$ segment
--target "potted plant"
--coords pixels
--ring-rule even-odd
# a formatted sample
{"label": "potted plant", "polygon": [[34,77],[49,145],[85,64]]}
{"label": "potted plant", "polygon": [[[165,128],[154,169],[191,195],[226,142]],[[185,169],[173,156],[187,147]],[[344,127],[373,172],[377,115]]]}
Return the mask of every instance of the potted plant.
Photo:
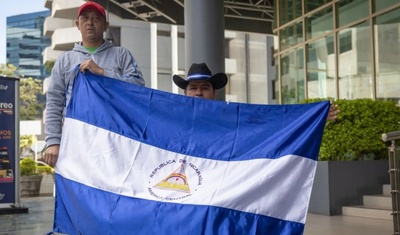
{"label": "potted plant", "polygon": [[39,196],[42,178],[43,178],[43,175],[38,171],[36,163],[33,159],[29,158],[24,158],[24,159],[20,161],[20,170],[21,174],[20,181],[20,196],[23,197],[32,197]]}
{"label": "potted plant", "polygon": [[[349,205],[361,205],[363,201],[363,195],[372,194],[380,194],[382,190],[382,185],[389,182],[388,146],[381,138],[383,133],[395,131],[400,129],[400,108],[395,101],[387,100],[382,100],[360,99],[350,100],[340,99],[333,102],[339,105],[340,112],[336,121],[327,121],[325,128],[319,155],[314,183],[310,201],[309,212],[318,214],[333,215],[337,215],[342,213],[342,206]],[[313,99],[302,102],[307,103],[324,100],[325,99]]]}

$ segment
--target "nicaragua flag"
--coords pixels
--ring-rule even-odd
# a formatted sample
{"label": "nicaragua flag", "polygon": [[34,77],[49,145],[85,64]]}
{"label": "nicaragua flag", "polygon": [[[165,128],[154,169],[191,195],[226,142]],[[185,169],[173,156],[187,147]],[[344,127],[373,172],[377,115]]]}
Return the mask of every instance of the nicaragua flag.
{"label": "nicaragua flag", "polygon": [[205,235],[303,234],[320,144],[329,108],[329,102],[295,105],[258,105],[223,102],[188,97],[142,87],[102,76],[79,72],[73,86],[71,99],[66,112],[59,157],[56,167],[56,190],[54,224],[53,232],[69,234],[89,234],[190,235]]}

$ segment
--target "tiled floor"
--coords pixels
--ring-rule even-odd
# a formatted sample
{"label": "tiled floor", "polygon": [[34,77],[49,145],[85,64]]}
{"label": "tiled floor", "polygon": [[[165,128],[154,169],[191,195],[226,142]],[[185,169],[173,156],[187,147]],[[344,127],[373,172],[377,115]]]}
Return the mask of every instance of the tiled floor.
{"label": "tiled floor", "polygon": [[0,215],[0,235],[43,235],[51,231],[52,231],[52,227],[54,208],[54,197],[35,197],[33,198],[21,198],[21,205],[28,207],[29,213],[18,214],[4,215]]}
{"label": "tiled floor", "polygon": [[307,219],[305,230],[305,235],[389,235],[393,234],[393,222],[388,220],[372,219],[356,217],[348,216],[326,216],[322,215],[308,214]]}
{"label": "tiled floor", "polygon": [[[328,216],[308,214],[307,221],[304,235],[386,235],[393,234],[393,221],[361,218],[348,216]],[[51,231],[53,218],[54,200],[52,197],[39,197],[35,198],[21,198],[21,204],[29,208],[29,213],[9,215],[0,215],[0,235],[43,235]]]}

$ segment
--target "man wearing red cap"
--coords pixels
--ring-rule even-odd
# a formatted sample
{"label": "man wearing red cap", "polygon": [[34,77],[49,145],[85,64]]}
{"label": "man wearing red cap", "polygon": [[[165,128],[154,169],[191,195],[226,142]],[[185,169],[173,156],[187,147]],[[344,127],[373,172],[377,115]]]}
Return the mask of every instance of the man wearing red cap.
{"label": "man wearing red cap", "polygon": [[70,100],[70,94],[78,66],[80,71],[84,72],[89,71],[94,74],[98,74],[132,83],[137,85],[144,86],[144,81],[142,74],[129,50],[125,48],[114,46],[109,42],[103,38],[103,34],[109,26],[104,8],[100,5],[94,2],[88,1],[79,8],[78,17],[75,23],[82,36],[82,42],[75,44],[73,50],[63,53],[57,60],[52,70],[49,86],[46,96],[46,140],[47,148],[44,157],[45,162],[54,167],[58,157],[62,126],[65,108]]}

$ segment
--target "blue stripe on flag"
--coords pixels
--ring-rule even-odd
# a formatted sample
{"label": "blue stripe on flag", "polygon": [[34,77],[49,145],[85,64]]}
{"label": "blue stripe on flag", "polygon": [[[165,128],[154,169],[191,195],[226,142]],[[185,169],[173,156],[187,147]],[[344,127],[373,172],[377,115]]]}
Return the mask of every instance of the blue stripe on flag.
{"label": "blue stripe on flag", "polygon": [[276,218],[211,206],[202,206],[160,202],[133,198],[107,192],[83,185],[64,178],[57,174],[56,179],[57,188],[56,197],[56,209],[55,217],[57,221],[65,221],[59,226],[55,225],[54,232],[65,233],[72,235],[85,234],[105,234],[114,235],[127,234],[164,235],[179,234],[183,235],[196,234],[240,235],[245,234],[290,234],[294,235],[303,233],[304,224],[276,219]]}

